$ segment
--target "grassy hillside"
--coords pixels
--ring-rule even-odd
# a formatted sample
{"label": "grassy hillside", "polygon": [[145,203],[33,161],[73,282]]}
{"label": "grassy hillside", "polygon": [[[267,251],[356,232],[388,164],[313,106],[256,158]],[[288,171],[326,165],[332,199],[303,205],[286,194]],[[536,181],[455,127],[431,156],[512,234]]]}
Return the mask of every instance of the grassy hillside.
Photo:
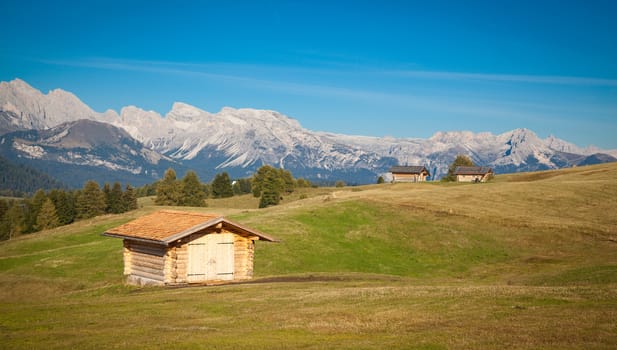
{"label": "grassy hillside", "polygon": [[429,349],[468,348],[565,349],[610,349],[617,341],[617,163],[555,171],[498,176],[492,184],[389,184],[337,189],[310,189],[284,200],[284,205],[258,211],[252,196],[209,201],[210,207],[189,210],[220,213],[279,238],[281,243],[258,242],[255,260],[256,283],[209,287],[161,288],[136,288],[122,285],[121,241],[100,236],[102,231],[157,209],[146,200],[140,210],[122,215],[102,217],[0,244],[0,335],[6,348],[118,348],[178,347],[183,348],[406,348]]}

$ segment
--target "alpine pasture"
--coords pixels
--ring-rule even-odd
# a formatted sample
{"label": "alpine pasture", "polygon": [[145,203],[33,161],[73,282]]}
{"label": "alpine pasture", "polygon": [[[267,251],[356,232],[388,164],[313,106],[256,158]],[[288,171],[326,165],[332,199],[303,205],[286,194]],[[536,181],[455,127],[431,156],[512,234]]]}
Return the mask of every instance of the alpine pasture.
{"label": "alpine pasture", "polygon": [[280,239],[280,243],[256,242],[255,278],[247,283],[210,286],[168,287],[135,287],[123,285],[122,242],[101,236],[105,230],[161,208],[142,198],[140,210],[100,217],[0,243],[0,343],[2,348],[156,348],[255,349],[318,348],[495,349],[614,349],[617,341],[617,163],[544,172],[498,175],[492,182],[480,184],[433,183],[369,185],[357,187],[304,189],[283,200],[281,205],[257,210],[257,199],[250,196],[208,201],[209,207],[179,209],[221,214]]}

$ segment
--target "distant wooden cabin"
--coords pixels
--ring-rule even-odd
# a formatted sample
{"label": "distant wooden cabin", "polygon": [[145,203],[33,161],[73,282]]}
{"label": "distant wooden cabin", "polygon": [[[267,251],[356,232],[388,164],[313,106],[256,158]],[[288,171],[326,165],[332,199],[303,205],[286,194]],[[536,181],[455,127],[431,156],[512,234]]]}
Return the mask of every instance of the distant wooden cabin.
{"label": "distant wooden cabin", "polygon": [[459,166],[455,169],[454,173],[458,182],[485,182],[494,174],[492,168],[488,167],[470,166]]}
{"label": "distant wooden cabin", "polygon": [[392,174],[392,182],[421,182],[425,181],[430,175],[429,171],[423,166],[394,166],[389,170]]}
{"label": "distant wooden cabin", "polygon": [[139,285],[174,285],[192,283],[204,283],[238,281],[251,279],[253,275],[254,244],[255,240],[276,241],[272,237],[258,231],[228,220],[221,216],[215,215],[167,210],[161,210],[107,231],[103,235],[123,239],[124,250],[124,273],[127,283]]}

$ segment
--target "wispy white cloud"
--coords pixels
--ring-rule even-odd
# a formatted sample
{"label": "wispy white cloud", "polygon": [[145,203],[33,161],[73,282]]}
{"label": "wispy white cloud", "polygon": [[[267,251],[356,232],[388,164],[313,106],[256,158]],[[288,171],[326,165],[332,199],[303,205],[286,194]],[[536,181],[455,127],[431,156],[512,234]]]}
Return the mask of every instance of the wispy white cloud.
{"label": "wispy white cloud", "polygon": [[[224,82],[240,83],[252,87],[283,91],[289,93],[317,96],[332,96],[348,98],[373,99],[395,99],[404,97],[388,93],[322,84],[300,83],[288,80],[268,79],[251,76],[251,74],[263,76],[275,70],[279,70],[280,75],[287,75],[291,71],[300,71],[304,73],[315,73],[315,70],[306,70],[302,68],[286,67],[278,68],[274,66],[218,63],[206,64],[182,63],[159,61],[118,60],[114,59],[96,58],[95,59],[73,60],[41,60],[39,61],[48,64],[99,69],[116,70],[181,75],[211,79]],[[225,73],[231,71],[247,73],[243,75]]]}
{"label": "wispy white cloud", "polygon": [[468,73],[462,72],[435,71],[391,71],[387,74],[393,74],[405,77],[414,77],[426,79],[458,80],[477,81],[497,81],[519,83],[549,84],[558,85],[581,85],[604,86],[617,86],[617,79],[611,79],[584,77],[562,76],[521,75],[503,74]]}
{"label": "wispy white cloud", "polygon": [[124,60],[105,58],[91,58],[82,60],[37,60],[46,64],[63,65],[77,67],[87,67],[100,69],[136,71],[170,74],[200,75],[206,77],[238,81],[262,81],[262,79],[251,78],[246,75],[228,74],[219,72],[264,73],[275,73],[286,74],[293,73],[326,75],[361,74],[376,76],[407,78],[417,78],[433,80],[483,81],[491,81],[519,83],[565,85],[600,86],[617,87],[617,79],[612,79],[589,77],[533,75],[496,74],[442,71],[410,70],[382,69],[354,64],[346,65],[338,64],[332,68],[314,67],[281,66],[261,64],[227,63],[190,63],[163,61],[131,60]]}
{"label": "wispy white cloud", "polygon": [[[81,60],[39,60],[47,64],[110,70],[141,72],[199,77],[219,83],[237,84],[248,88],[269,90],[293,95],[349,99],[360,101],[371,101],[379,103],[406,107],[429,112],[437,111],[444,113],[505,118],[538,118],[556,114],[565,115],[572,106],[562,106],[561,104],[520,101],[509,99],[488,97],[481,93],[466,94],[457,97],[453,91],[419,89],[417,94],[406,91],[393,92],[376,89],[364,89],[355,84],[346,84],[334,78],[327,80],[329,74],[337,75],[337,79],[342,74],[352,75],[363,74],[370,79],[382,77],[396,77],[441,80],[474,81],[495,81],[517,83],[600,86],[617,87],[617,80],[596,78],[556,76],[544,76],[466,73],[412,70],[378,70],[366,68],[359,71],[357,65],[348,71],[337,69],[285,66],[259,65],[228,63],[183,63],[162,61],[124,60],[104,58],[90,58]],[[327,78],[312,84],[303,78],[320,74]],[[611,106],[601,109],[598,105],[593,112],[602,114],[611,113],[615,110]]]}

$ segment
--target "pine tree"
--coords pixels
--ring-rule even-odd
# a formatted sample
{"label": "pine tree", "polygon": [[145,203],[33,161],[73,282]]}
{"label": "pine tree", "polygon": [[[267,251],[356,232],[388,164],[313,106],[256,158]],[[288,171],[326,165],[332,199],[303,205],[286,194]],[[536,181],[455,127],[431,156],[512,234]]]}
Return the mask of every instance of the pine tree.
{"label": "pine tree", "polygon": [[272,172],[276,172],[276,169],[268,165],[263,165],[265,166],[260,167],[254,175],[252,181],[252,190],[254,197],[259,198],[263,191],[263,187],[266,177]]}
{"label": "pine tree", "polygon": [[111,213],[111,209],[109,204],[110,202],[111,189],[109,183],[105,183],[102,190],[105,200],[105,213]]}
{"label": "pine tree", "polygon": [[153,196],[157,194],[157,188],[160,181],[155,181],[154,183],[150,184],[146,184],[141,187],[135,189],[136,196],[139,197]]}
{"label": "pine tree", "polygon": [[189,206],[193,206],[200,207],[205,206],[205,194],[202,187],[201,183],[197,175],[194,171],[188,171],[182,180],[181,187],[181,198],[180,205]]}
{"label": "pine tree", "polygon": [[247,194],[252,192],[251,185],[251,179],[249,178],[241,178],[243,179],[238,179],[233,182],[233,189],[234,195],[238,195]]}
{"label": "pine tree", "polygon": [[59,224],[62,225],[71,224],[74,220],[76,215],[75,210],[75,199],[72,193],[61,190],[51,190],[48,196],[52,201],[55,207],[58,218]]}
{"label": "pine tree", "polygon": [[22,202],[23,214],[23,221],[24,225],[22,229],[22,233],[28,233],[35,232],[36,219],[41,208],[43,204],[47,198],[45,191],[39,188],[32,197]]}
{"label": "pine tree", "polygon": [[179,205],[180,193],[175,171],[170,167],[165,173],[163,180],[158,184],[157,189],[157,195],[155,199],[155,204],[160,205]]}
{"label": "pine tree", "polygon": [[39,231],[56,227],[60,225],[56,211],[56,209],[51,199],[48,198],[43,204],[37,216],[35,228]]}
{"label": "pine tree", "polygon": [[297,186],[301,188],[307,188],[312,186],[310,185],[312,185],[310,181],[303,178],[298,178],[296,182]]}
{"label": "pine tree", "polygon": [[108,213],[112,213],[116,214],[125,212],[126,210],[123,200],[123,196],[122,187],[119,182],[115,182],[112,187],[107,197],[107,201],[106,205],[107,207]]}
{"label": "pine tree", "polygon": [[131,187],[128,183],[123,194],[123,207],[124,207],[126,211],[134,210],[138,208],[138,205],[136,193],[132,186]]}
{"label": "pine tree", "polygon": [[257,170],[252,179],[252,192],[255,197],[260,197],[260,207],[264,207],[278,204],[281,198],[281,193],[289,193],[293,192],[296,186],[310,186],[310,182],[304,180],[296,182],[292,175],[288,170],[278,169],[268,165],[264,165]]}
{"label": "pine tree", "polygon": [[4,240],[8,239],[9,232],[10,228],[10,223],[7,216],[8,211],[10,207],[10,203],[9,202],[4,200],[0,200],[0,240]]}
{"label": "pine tree", "polygon": [[381,184],[385,183],[385,181],[383,177],[384,176],[379,176],[377,180],[377,184]]}
{"label": "pine tree", "polygon": [[288,193],[288,194],[293,192],[295,187],[295,182],[293,177],[290,171],[288,170],[280,169],[278,170],[282,185],[281,192],[283,192]]}
{"label": "pine tree", "polygon": [[468,157],[464,155],[458,155],[451,165],[449,167],[447,175],[444,179],[446,181],[456,181],[456,176],[454,173],[457,167],[460,166],[475,166],[472,160]]}
{"label": "pine tree", "polygon": [[233,191],[229,175],[225,172],[217,174],[214,179],[211,186],[212,194],[214,198],[225,198],[233,196]]}
{"label": "pine tree", "polygon": [[271,167],[263,173],[263,178],[261,184],[261,194],[259,206],[260,208],[264,208],[273,205],[277,205],[280,201],[281,188],[284,188],[284,182],[281,178],[279,172]]}
{"label": "pine tree", "polygon": [[9,208],[5,215],[5,219],[8,223],[8,230],[7,239],[11,239],[16,237],[25,232],[26,225],[25,221],[25,217],[24,208],[26,207],[26,203],[23,201],[16,201],[11,203]]}
{"label": "pine tree", "polygon": [[104,214],[106,206],[105,197],[97,182],[90,180],[84,186],[83,190],[79,194],[77,198],[76,205],[77,217],[81,219],[95,217],[95,216]]}

